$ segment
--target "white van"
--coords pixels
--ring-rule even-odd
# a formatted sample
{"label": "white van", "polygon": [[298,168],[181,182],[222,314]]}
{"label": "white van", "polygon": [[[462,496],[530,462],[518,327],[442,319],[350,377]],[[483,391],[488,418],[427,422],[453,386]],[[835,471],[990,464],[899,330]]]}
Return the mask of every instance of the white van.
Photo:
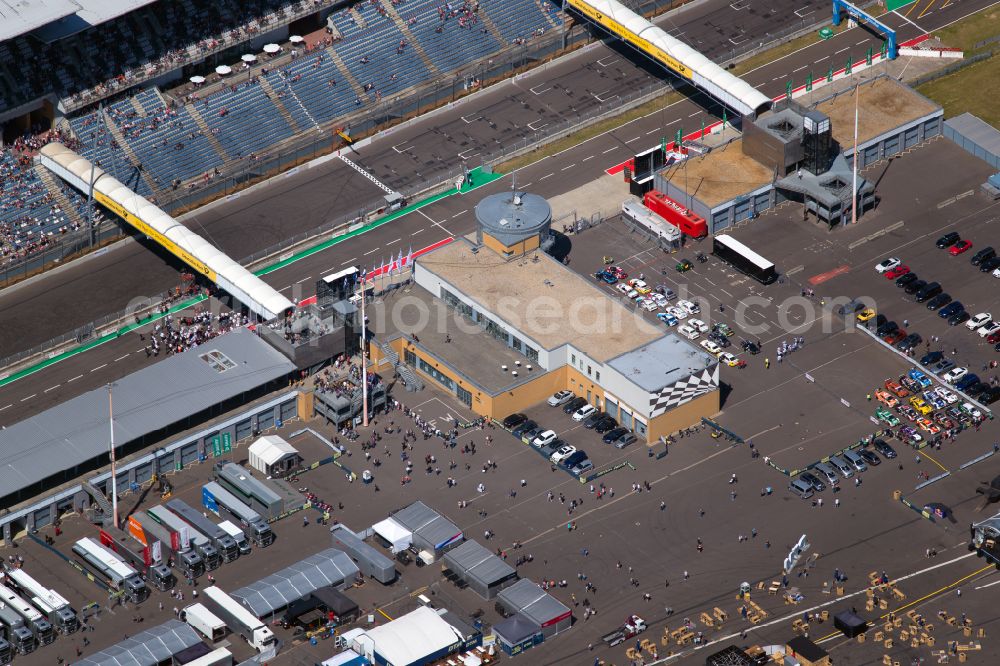
{"label": "white van", "polygon": [[839,478],[834,468],[827,463],[819,463],[811,470],[818,474],[832,486],[839,484]]}
{"label": "white van", "polygon": [[843,458],[858,472],[865,472],[868,468],[863,458],[854,451],[847,451],[843,454]]}
{"label": "white van", "polygon": [[829,461],[832,466],[843,475],[844,478],[852,478],[854,474],[854,470],[850,464],[840,456],[832,456]]}

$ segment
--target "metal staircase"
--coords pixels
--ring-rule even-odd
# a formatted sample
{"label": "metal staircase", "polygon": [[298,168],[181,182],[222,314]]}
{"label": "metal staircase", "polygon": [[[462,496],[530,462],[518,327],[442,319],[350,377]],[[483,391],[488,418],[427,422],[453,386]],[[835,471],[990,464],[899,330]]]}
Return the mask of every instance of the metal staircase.
{"label": "metal staircase", "polygon": [[[113,509],[111,503],[102,491],[87,481],[82,482],[83,489],[92,497],[97,508],[102,513],[102,518],[98,521],[106,525],[111,523]],[[95,517],[95,522],[98,522]]]}
{"label": "metal staircase", "polygon": [[420,390],[425,386],[416,374],[413,369],[406,364],[401,362],[397,353],[386,343],[375,341],[379,348],[382,352],[386,361],[388,362],[404,381],[406,390],[415,392]]}

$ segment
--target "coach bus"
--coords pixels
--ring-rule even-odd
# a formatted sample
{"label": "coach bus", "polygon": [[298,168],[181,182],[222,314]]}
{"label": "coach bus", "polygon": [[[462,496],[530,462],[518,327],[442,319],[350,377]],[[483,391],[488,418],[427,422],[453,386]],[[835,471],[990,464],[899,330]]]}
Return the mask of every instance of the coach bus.
{"label": "coach bus", "polygon": [[730,235],[716,235],[713,242],[713,254],[721,260],[741,272],[755,279],[765,285],[773,283],[777,278],[774,264],[764,258]]}

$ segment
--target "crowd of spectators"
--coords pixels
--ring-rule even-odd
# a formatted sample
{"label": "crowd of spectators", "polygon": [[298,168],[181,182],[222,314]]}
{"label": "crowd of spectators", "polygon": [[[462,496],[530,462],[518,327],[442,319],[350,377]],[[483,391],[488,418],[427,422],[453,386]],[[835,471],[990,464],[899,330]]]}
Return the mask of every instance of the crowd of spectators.
{"label": "crowd of spectators", "polygon": [[55,91],[74,108],[91,103],[149,79],[245,41],[272,28],[333,4],[338,0],[223,0],[215,2],[201,2],[197,0],[161,0],[80,33],[61,39],[57,49],[25,35],[0,44],[0,64],[9,76],[0,76],[0,112]]}
{"label": "crowd of spectators", "polygon": [[[188,350],[249,323],[248,316],[233,312],[224,312],[214,316],[209,310],[202,310],[191,316],[185,316],[176,321],[171,314],[155,325],[149,336],[149,344],[145,347],[146,357],[157,356],[163,351],[167,356]],[[140,335],[145,340],[145,334]]]}

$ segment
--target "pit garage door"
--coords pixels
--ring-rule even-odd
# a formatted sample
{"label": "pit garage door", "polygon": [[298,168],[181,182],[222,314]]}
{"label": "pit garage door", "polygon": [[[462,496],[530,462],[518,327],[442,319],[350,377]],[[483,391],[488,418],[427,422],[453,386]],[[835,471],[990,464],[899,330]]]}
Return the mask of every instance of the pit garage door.
{"label": "pit garage door", "polygon": [[874,164],[878,159],[879,149],[878,144],[864,149],[863,154],[863,162],[862,167]]}
{"label": "pit garage door", "polygon": [[900,150],[900,135],[895,135],[885,141],[885,148],[884,153],[886,157],[897,154]]}
{"label": "pit garage door", "polygon": [[911,148],[915,146],[919,143],[919,128],[913,128],[908,130],[904,134],[904,142],[905,148]]}

